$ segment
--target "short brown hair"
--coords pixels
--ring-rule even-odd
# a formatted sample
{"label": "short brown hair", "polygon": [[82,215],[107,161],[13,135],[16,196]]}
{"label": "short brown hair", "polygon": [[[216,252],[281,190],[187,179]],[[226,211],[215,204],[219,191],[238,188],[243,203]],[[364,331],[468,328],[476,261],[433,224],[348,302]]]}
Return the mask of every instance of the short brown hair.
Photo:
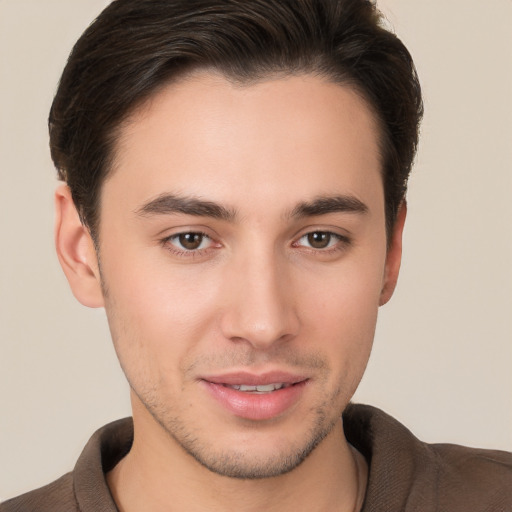
{"label": "short brown hair", "polygon": [[350,85],[364,97],[379,121],[387,231],[391,231],[399,207],[405,196],[408,178],[417,146],[419,125],[423,112],[420,86],[411,56],[400,40],[383,27],[382,16],[370,0],[115,0],[108,6],[83,34],[74,47],[64,70],[50,113],[49,121],[51,154],[60,178],[68,184],[81,219],[95,237],[99,220],[99,198],[102,184],[112,167],[114,147],[121,123],[141,103],[163,85],[189,69],[214,68],[230,79],[240,82],[249,82],[277,74],[315,73],[337,83]]}

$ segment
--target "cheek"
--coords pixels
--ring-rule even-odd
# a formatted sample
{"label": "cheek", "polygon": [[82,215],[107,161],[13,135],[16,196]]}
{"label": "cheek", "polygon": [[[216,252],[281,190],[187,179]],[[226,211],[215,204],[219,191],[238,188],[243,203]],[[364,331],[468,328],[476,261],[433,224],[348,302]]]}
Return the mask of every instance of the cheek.
{"label": "cheek", "polygon": [[346,329],[358,330],[376,316],[383,284],[383,278],[385,263],[385,257],[382,251],[375,250],[373,251],[362,251],[332,267],[326,267],[320,271],[302,273],[298,289],[302,291],[301,296],[309,305],[303,308],[314,310],[316,314],[325,319],[325,323],[330,323],[339,319]]}
{"label": "cheek", "polygon": [[[146,260],[146,265],[136,265],[137,258],[125,256],[119,260],[120,265],[109,265],[106,260],[104,276],[107,294],[105,305],[114,344],[123,368],[127,374],[144,372],[146,378],[152,381],[177,375],[181,364],[186,357],[192,353],[205,335],[211,335],[216,312],[215,307],[218,287],[213,279],[207,280],[196,271],[174,269],[162,264]],[[131,263],[123,267],[121,261],[126,261]]]}
{"label": "cheek", "polygon": [[[375,332],[382,281],[384,258],[373,254],[365,261],[364,255],[338,267],[335,271],[331,271],[315,281],[314,288],[309,279],[309,293],[302,294],[303,300],[301,307],[305,340],[315,340],[319,349],[325,350],[334,370],[354,379],[358,382],[369,358]],[[307,283],[302,283],[302,289],[306,289]]]}
{"label": "cheek", "polygon": [[309,320],[310,330],[315,332],[315,338],[323,340],[322,347],[331,354],[331,360],[336,361],[344,366],[353,364],[358,365],[362,362],[366,364],[365,360],[369,355],[373,341],[378,310],[378,294],[369,295],[356,293],[352,289],[348,294],[340,290],[330,295],[330,299],[317,303]]}
{"label": "cheek", "polygon": [[333,295],[332,300],[320,307],[315,319],[310,322],[312,335],[303,339],[315,339],[324,358],[328,361],[330,369],[330,383],[328,387],[333,391],[333,396],[337,395],[343,407],[352,396],[357,388],[366,368],[372,350],[378,311],[375,300],[368,301],[368,297],[360,298],[367,307],[363,307],[356,294],[347,295],[339,293]]}

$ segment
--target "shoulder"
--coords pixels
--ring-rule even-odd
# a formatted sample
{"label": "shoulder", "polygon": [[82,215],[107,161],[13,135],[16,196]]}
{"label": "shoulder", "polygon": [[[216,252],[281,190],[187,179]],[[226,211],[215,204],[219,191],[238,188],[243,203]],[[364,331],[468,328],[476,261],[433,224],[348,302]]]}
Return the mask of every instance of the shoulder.
{"label": "shoulder", "polygon": [[450,444],[431,444],[420,441],[402,424],[387,414],[373,407],[351,404],[344,413],[344,425],[347,438],[367,459],[369,467],[369,478],[365,511],[413,511],[432,512],[436,511],[508,512],[512,511],[512,453],[503,451],[478,449]]}
{"label": "shoulder", "polygon": [[45,486],[4,502],[0,504],[0,512],[79,512],[73,489],[73,478],[71,473],[68,473],[57,480]]}
{"label": "shoulder", "polygon": [[109,489],[105,475],[130,450],[133,437],[133,424],[131,418],[126,418],[109,424],[98,430],[87,443],[75,465],[73,470],[50,484],[17,497],[0,504],[0,512],[113,512],[117,510]]}
{"label": "shoulder", "polygon": [[432,453],[432,459],[437,471],[437,484],[440,496],[444,496],[447,503],[467,503],[468,507],[475,507],[476,503],[492,505],[492,509],[482,507],[481,510],[512,510],[512,453],[496,450],[484,450],[448,444],[433,444],[427,446]]}

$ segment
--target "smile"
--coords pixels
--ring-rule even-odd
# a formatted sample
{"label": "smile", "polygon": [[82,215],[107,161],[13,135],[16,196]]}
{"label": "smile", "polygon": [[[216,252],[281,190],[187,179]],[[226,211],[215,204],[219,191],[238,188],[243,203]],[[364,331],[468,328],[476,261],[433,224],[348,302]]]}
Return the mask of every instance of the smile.
{"label": "smile", "polygon": [[235,390],[244,392],[260,394],[269,393],[291,386],[293,384],[287,383],[270,383],[272,384],[260,385],[248,385],[244,384],[236,385],[230,385],[224,384],[224,386]]}
{"label": "smile", "polygon": [[259,376],[243,372],[201,379],[201,384],[223,413],[254,421],[263,421],[276,418],[294,409],[301,401],[310,381],[308,377],[292,375],[281,372]]}

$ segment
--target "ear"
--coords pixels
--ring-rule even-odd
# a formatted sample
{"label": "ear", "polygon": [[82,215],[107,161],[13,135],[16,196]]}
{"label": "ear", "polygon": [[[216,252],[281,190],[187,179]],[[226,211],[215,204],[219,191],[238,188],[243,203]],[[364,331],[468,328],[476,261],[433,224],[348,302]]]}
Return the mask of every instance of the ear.
{"label": "ear", "polygon": [[387,252],[383,284],[379,305],[384,305],[389,301],[395,289],[398,278],[400,268],[402,252],[402,238],[407,210],[405,199],[400,206],[391,236],[390,244]]}
{"label": "ear", "polygon": [[58,258],[73,293],[79,302],[88,307],[100,307],[104,305],[98,261],[93,241],[88,229],[81,221],[72,199],[70,188],[66,185],[60,185],[55,192],[55,242]]}

